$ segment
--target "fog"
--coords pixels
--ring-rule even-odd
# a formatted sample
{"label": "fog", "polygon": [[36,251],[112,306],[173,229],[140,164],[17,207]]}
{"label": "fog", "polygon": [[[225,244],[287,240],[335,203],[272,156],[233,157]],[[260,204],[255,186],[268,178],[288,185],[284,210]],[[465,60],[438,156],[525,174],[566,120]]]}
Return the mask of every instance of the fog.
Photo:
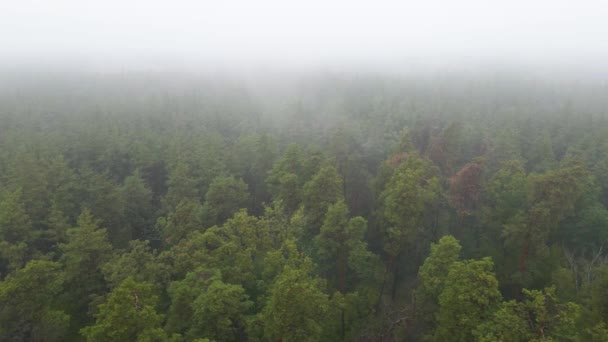
{"label": "fog", "polygon": [[540,69],[605,69],[604,61],[608,54],[608,5],[602,1],[493,1],[475,0],[453,1],[323,1],[319,0],[299,1],[264,0],[260,1],[199,1],[189,0],[167,1],[145,1],[5,0],[0,6],[0,65],[5,69],[18,66],[32,68],[79,68],[100,70],[201,69],[241,70],[246,69],[348,69],[415,70],[442,67],[469,69],[507,66]]}

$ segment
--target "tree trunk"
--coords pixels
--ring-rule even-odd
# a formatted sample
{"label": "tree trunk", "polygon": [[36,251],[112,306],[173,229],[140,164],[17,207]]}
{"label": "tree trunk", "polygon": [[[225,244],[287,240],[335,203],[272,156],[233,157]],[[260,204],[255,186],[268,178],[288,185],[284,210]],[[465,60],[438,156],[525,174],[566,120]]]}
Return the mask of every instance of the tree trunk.
{"label": "tree trunk", "polygon": [[387,278],[391,268],[394,261],[395,256],[394,255],[390,255],[388,260],[387,263],[385,273],[384,275],[382,284],[378,295],[378,298],[376,306],[376,311],[379,312],[382,296],[383,295],[387,280]]}
{"label": "tree trunk", "polygon": [[530,234],[529,231],[526,235],[520,256],[519,266],[518,269],[520,276],[520,282],[519,286],[516,290],[515,295],[517,301],[521,301],[521,295],[522,295],[521,291],[524,273],[526,268],[526,264],[529,253],[530,243]]}
{"label": "tree trunk", "polygon": [[397,286],[399,279],[399,268],[395,266],[394,270],[393,285],[392,283],[391,297],[394,302],[397,290]]}

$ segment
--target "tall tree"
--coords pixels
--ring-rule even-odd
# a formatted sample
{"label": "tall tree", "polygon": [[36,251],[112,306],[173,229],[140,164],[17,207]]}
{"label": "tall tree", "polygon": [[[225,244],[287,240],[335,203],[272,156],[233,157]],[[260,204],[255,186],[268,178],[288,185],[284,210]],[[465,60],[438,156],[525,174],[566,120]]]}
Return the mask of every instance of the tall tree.
{"label": "tall tree", "polygon": [[111,292],[105,303],[99,305],[94,325],[88,326],[81,330],[81,334],[89,341],[142,341],[167,341],[166,333],[160,328],[163,319],[162,315],[156,312],[158,298],[154,293],[152,284],[146,283],[138,283],[129,277]]}
{"label": "tall tree", "polygon": [[271,194],[275,197],[278,195],[280,187],[281,179],[285,174],[301,175],[302,169],[302,152],[300,147],[296,144],[289,144],[287,147],[281,158],[273,166],[266,180]]}
{"label": "tall tree", "polygon": [[152,205],[152,193],[145,183],[139,171],[135,170],[132,175],[125,178],[121,191],[124,205],[125,223],[128,227],[128,232],[129,240],[136,239],[143,239],[150,238],[151,234],[150,230],[153,225],[153,219],[154,211]]}
{"label": "tall tree", "polygon": [[312,264],[309,262],[304,264],[302,268],[294,268],[286,266],[273,284],[267,304],[263,311],[264,331],[265,337],[270,340],[291,341],[318,341],[322,331],[322,324],[325,318],[325,314],[328,309],[328,297],[322,290],[320,279],[311,276]]}
{"label": "tall tree", "polygon": [[393,267],[394,260],[399,258],[402,252],[416,241],[430,239],[432,235],[424,223],[424,217],[430,206],[437,201],[440,191],[440,187],[436,169],[431,162],[416,155],[411,155],[398,167],[381,195],[381,199],[383,207],[383,217],[386,221],[387,226],[384,233],[384,250],[388,256],[386,264],[386,271],[381,292],[383,292],[387,277],[391,272],[395,272],[393,284],[393,296],[398,278],[396,273],[398,269]]}
{"label": "tall tree", "polygon": [[333,204],[343,197],[342,188],[342,181],[334,167],[330,166],[324,166],[313,177],[310,181],[305,184],[303,194],[303,199],[304,211],[308,221],[309,233],[313,236],[318,234],[329,205]]}
{"label": "tall tree", "polygon": [[197,231],[203,231],[204,227],[203,218],[203,206],[196,200],[185,198],[166,216],[158,218],[156,225],[157,234],[163,238],[164,242],[170,245],[177,244],[191,233]]}
{"label": "tall tree", "polygon": [[225,283],[218,279],[214,279],[198,297],[192,302],[193,310],[191,335],[207,337],[219,341],[241,341],[246,338],[245,332],[246,326],[245,315],[253,303],[249,301],[242,286],[238,285]]}
{"label": "tall tree", "polygon": [[99,221],[94,218],[86,208],[78,218],[77,227],[67,230],[67,242],[59,246],[62,253],[61,261],[65,267],[66,285],[65,301],[69,304],[73,319],[78,320],[72,324],[80,324],[87,320],[86,311],[89,303],[95,295],[101,295],[105,287],[101,266],[109,259],[112,248],[108,240],[106,228],[99,228]]}
{"label": "tall tree", "polygon": [[294,213],[297,209],[300,204],[302,195],[301,192],[301,188],[299,184],[298,176],[292,173],[286,173],[282,175],[279,181],[277,199],[281,201],[282,205],[286,212],[290,215]]}
{"label": "tall tree", "polygon": [[446,285],[447,277],[452,264],[458,260],[461,247],[458,241],[453,236],[444,236],[436,243],[431,243],[431,250],[430,254],[419,269],[418,273],[419,285],[415,291],[416,309],[416,315],[425,323],[434,326],[434,313],[439,309],[439,297]]}
{"label": "tall tree", "polygon": [[0,247],[2,247],[0,251],[0,257],[6,261],[10,269],[17,269],[22,267],[27,261],[35,234],[30,217],[27,214],[22,199],[22,195],[20,190],[5,193],[0,204]]}
{"label": "tall tree", "polygon": [[32,152],[22,152],[17,155],[14,160],[9,166],[8,179],[8,188],[13,190],[18,189],[21,193],[23,204],[27,214],[31,218],[33,226],[40,229],[48,210],[48,182],[45,168],[39,166],[44,162]]}
{"label": "tall tree", "polygon": [[246,208],[249,203],[249,196],[247,184],[241,179],[237,179],[231,176],[220,176],[213,179],[205,196],[205,200],[203,208],[204,221],[207,227],[222,224],[241,208]]}
{"label": "tall tree", "polygon": [[108,285],[113,288],[117,286],[129,277],[138,282],[147,282],[156,286],[164,286],[168,283],[169,273],[167,266],[159,261],[157,251],[151,249],[148,241],[133,240],[129,242],[129,246],[127,250],[121,253],[113,253],[105,264],[101,266],[104,278]]}
{"label": "tall tree", "polygon": [[57,299],[61,292],[64,279],[60,264],[55,262],[39,260],[33,260],[23,268],[11,274],[0,283],[0,340],[7,341],[64,341],[70,317],[60,309],[61,304]]}
{"label": "tall tree", "polygon": [[498,283],[493,272],[493,263],[488,257],[480,260],[457,261],[451,264],[443,289],[439,297],[439,310],[437,314],[437,329],[434,336],[437,341],[469,341],[473,340],[473,332],[475,328],[489,318],[498,307],[501,299],[501,295],[498,289]]}
{"label": "tall tree", "polygon": [[167,182],[168,187],[167,192],[162,201],[163,205],[165,211],[172,211],[183,199],[198,200],[202,197],[199,188],[199,181],[194,174],[189,164],[184,161],[180,161],[170,170]]}
{"label": "tall tree", "polygon": [[478,159],[472,162],[467,163],[464,167],[448,180],[450,186],[448,199],[450,204],[457,212],[460,216],[470,215],[478,208],[481,197],[483,186],[482,182],[483,178],[484,162],[482,159]]}
{"label": "tall tree", "polygon": [[374,263],[374,255],[367,250],[367,245],[364,239],[367,224],[366,220],[361,217],[349,218],[348,210],[344,201],[339,201],[329,207],[329,208],[319,235],[315,239],[317,245],[320,265],[328,265],[322,266],[329,278],[334,278],[334,285],[336,289],[342,293],[346,292],[349,273],[355,273],[350,276],[373,275]]}
{"label": "tall tree", "polygon": [[585,168],[579,164],[565,167],[539,175],[531,175],[530,206],[527,212],[525,224],[514,225],[506,227],[505,232],[506,236],[520,242],[521,248],[519,263],[519,272],[523,278],[530,250],[536,247],[543,246],[551,231],[565,218],[573,214],[577,201],[581,198],[584,188],[584,183],[588,174]]}
{"label": "tall tree", "polygon": [[488,341],[506,340],[513,341],[550,341],[554,340],[575,341],[580,337],[577,325],[580,313],[580,307],[574,303],[561,303],[557,301],[555,294],[555,288],[547,288],[542,291],[538,290],[523,290],[526,299],[521,302],[510,301],[502,303],[500,309],[496,311],[494,315],[477,327],[474,332],[477,341]]}
{"label": "tall tree", "polygon": [[109,241],[115,246],[122,247],[126,245],[124,241],[129,239],[124,222],[124,205],[119,186],[112,181],[107,173],[98,173],[88,167],[80,168],[79,179],[79,184],[77,190],[77,198],[80,204],[80,211],[87,210],[106,227]]}

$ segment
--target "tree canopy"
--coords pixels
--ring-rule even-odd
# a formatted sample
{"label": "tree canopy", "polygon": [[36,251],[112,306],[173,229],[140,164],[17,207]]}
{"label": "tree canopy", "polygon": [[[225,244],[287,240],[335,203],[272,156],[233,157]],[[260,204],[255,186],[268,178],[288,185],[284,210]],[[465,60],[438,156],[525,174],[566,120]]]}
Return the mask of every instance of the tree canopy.
{"label": "tree canopy", "polygon": [[179,342],[226,341],[608,341],[608,99],[603,81],[497,75],[469,77],[455,74],[434,77],[331,74],[287,79],[269,77],[247,82],[218,74],[154,73],[39,75],[37,79],[6,77],[0,83],[0,341],[158,341]]}

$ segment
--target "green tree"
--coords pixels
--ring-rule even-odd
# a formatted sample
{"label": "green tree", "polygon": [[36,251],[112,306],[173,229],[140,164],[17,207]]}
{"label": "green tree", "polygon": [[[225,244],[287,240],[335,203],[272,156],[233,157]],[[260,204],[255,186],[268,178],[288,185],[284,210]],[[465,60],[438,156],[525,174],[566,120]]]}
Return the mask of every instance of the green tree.
{"label": "green tree", "polygon": [[224,283],[221,279],[221,274],[218,270],[210,271],[199,269],[193,272],[188,273],[184,279],[171,283],[168,289],[171,301],[166,327],[169,332],[178,332],[192,339],[203,336],[223,341],[242,340],[246,327],[245,315],[253,303],[249,301],[244,289],[239,285]]}
{"label": "green tree", "polygon": [[276,144],[273,138],[269,134],[263,133],[261,134],[254,134],[242,135],[233,147],[233,152],[230,156],[234,171],[234,174],[242,178],[248,185],[251,195],[251,207],[254,214],[259,214],[263,210],[262,203],[270,203],[271,199],[266,182],[265,182],[268,172],[272,169],[274,161],[276,157]]}
{"label": "green tree", "polygon": [[86,309],[93,296],[101,294],[105,288],[105,283],[100,267],[109,259],[112,248],[107,238],[106,228],[99,228],[99,221],[94,219],[90,212],[86,208],[78,218],[77,227],[68,229],[67,234],[67,242],[59,245],[62,255],[60,261],[64,265],[66,276],[66,285],[65,301],[71,308],[70,312],[75,320],[86,321]]}
{"label": "green tree", "polygon": [[281,159],[280,159],[275,163],[266,180],[271,193],[275,198],[279,195],[280,189],[281,178],[286,174],[300,175],[302,171],[302,152],[300,148],[297,144],[290,144],[286,149]]}
{"label": "green tree", "polygon": [[502,163],[486,185],[484,191],[484,201],[481,211],[481,219],[484,229],[480,231],[480,254],[491,256],[497,267],[497,277],[503,286],[515,285],[516,280],[512,275],[517,274],[517,262],[511,255],[518,253],[518,246],[512,235],[504,234],[505,232],[522,230],[525,225],[526,215],[528,207],[529,180],[526,174],[522,162],[514,160],[510,160]]}
{"label": "green tree", "polygon": [[528,180],[525,171],[521,162],[516,160],[510,160],[502,163],[500,168],[491,178],[485,188],[485,195],[488,208],[488,219],[486,219],[488,224],[498,224],[499,226],[507,224],[517,216],[521,216],[527,207]]}
{"label": "green tree", "polygon": [[555,165],[555,157],[553,149],[551,137],[547,129],[544,129],[542,133],[537,138],[529,152],[528,161],[528,167],[531,171],[536,172],[545,172],[552,169]]}
{"label": "green tree", "polygon": [[580,313],[580,307],[574,303],[558,303],[555,294],[555,288],[547,288],[542,291],[524,289],[525,300],[521,302],[510,301],[504,302],[491,318],[484,322],[475,329],[474,334],[479,341],[552,341],[556,340],[563,341],[575,341],[578,337],[577,323]]}
{"label": "green tree", "polygon": [[393,272],[393,278],[392,293],[394,298],[398,279],[399,268],[393,267],[394,261],[399,259],[402,253],[406,249],[414,255],[417,248],[411,248],[415,242],[419,244],[426,239],[430,239],[433,235],[425,225],[424,218],[431,206],[438,200],[440,191],[439,179],[437,175],[437,170],[429,160],[421,158],[416,155],[411,155],[396,169],[385,189],[380,196],[382,207],[381,211],[383,221],[386,225],[384,229],[384,250],[388,256],[381,292],[382,295],[389,275]]}
{"label": "green tree", "polygon": [[80,210],[82,211],[86,209],[106,227],[108,238],[113,246],[122,247],[126,246],[125,240],[129,240],[130,236],[128,236],[124,222],[124,204],[121,192],[120,187],[111,180],[107,173],[100,174],[86,167],[80,170],[79,177],[79,183],[77,187],[77,199],[80,204]]}
{"label": "green tree", "polygon": [[184,335],[193,327],[192,323],[194,310],[193,303],[199,295],[203,293],[210,280],[217,272],[198,269],[198,270],[187,273],[184,279],[170,283],[167,289],[171,302],[168,312],[165,329],[170,333],[178,333]]}
{"label": "green tree", "polygon": [[199,191],[199,182],[192,170],[189,164],[183,161],[179,161],[174,168],[170,170],[167,182],[168,190],[162,201],[164,210],[169,211],[173,210],[183,199],[198,200],[202,197]]}
{"label": "green tree", "polygon": [[520,245],[521,249],[519,263],[519,273],[523,280],[529,254],[532,249],[544,246],[549,235],[563,219],[574,213],[575,206],[583,194],[585,182],[588,176],[586,169],[580,165],[577,164],[550,171],[541,175],[531,174],[529,200],[530,206],[527,211],[524,224],[505,226],[504,234],[508,239]]}
{"label": "green tree", "polygon": [[419,284],[415,292],[416,304],[418,312],[417,313],[423,322],[434,325],[434,315],[439,307],[439,297],[445,287],[449,271],[453,263],[458,261],[461,247],[458,241],[453,237],[448,235],[443,237],[436,243],[431,243],[431,252],[419,269],[418,274]]}
{"label": "green tree", "polygon": [[498,289],[498,283],[493,272],[493,263],[488,257],[480,260],[456,261],[451,264],[445,281],[443,290],[439,296],[439,309],[437,313],[437,329],[434,336],[437,341],[469,341],[473,340],[473,330],[491,316],[498,307],[501,299],[501,295]]}
{"label": "green tree", "polygon": [[62,305],[57,299],[62,289],[64,279],[60,264],[55,262],[38,260],[32,260],[25,267],[11,274],[0,283],[0,340],[5,341],[64,341],[70,317],[58,308]]}
{"label": "green tree", "polygon": [[109,294],[106,302],[98,306],[95,324],[81,329],[81,334],[89,341],[114,341],[118,342],[127,341],[164,341],[168,339],[160,328],[163,319],[162,315],[156,312],[155,308],[159,299],[154,293],[152,284],[146,283],[139,283],[128,277]]}
{"label": "green tree", "polygon": [[153,225],[153,221],[152,193],[145,183],[139,171],[135,170],[133,174],[125,178],[121,191],[124,204],[125,223],[128,227],[128,240],[149,238],[150,234],[149,230]]}
{"label": "green tree", "polygon": [[343,198],[342,187],[342,181],[335,168],[331,166],[324,166],[317,172],[309,182],[304,185],[303,197],[304,212],[307,218],[309,229],[309,233],[313,236],[318,234],[329,205],[336,203],[339,199]]}
{"label": "green tree", "polygon": [[[51,208],[62,213],[68,219],[76,218],[79,213],[78,209],[77,196],[78,181],[76,173],[70,167],[62,154],[51,159],[46,166],[47,188],[47,192]],[[48,216],[51,216],[52,212],[49,212]]]}
{"label": "green tree", "polygon": [[106,263],[101,266],[104,278],[108,285],[113,288],[117,286],[129,277],[138,282],[147,282],[156,286],[164,286],[167,282],[169,275],[169,271],[166,265],[160,262],[156,252],[150,248],[148,241],[142,241],[134,240],[129,242],[129,247],[125,252],[112,254]]}
{"label": "green tree", "polygon": [[418,236],[418,232],[424,231],[423,222],[425,211],[430,204],[437,200],[440,191],[439,180],[436,174],[436,170],[429,161],[414,155],[409,157],[398,167],[381,196],[384,207],[384,215],[391,226],[386,229],[385,245],[384,249],[390,256],[395,257],[410,243]]}
{"label": "green tree", "polygon": [[65,243],[67,240],[67,231],[70,227],[69,221],[65,214],[61,211],[56,203],[52,202],[48,217],[45,224],[46,228],[41,237],[45,245],[47,250],[52,249],[56,249],[57,245],[61,243]]}
{"label": "green tree", "polygon": [[35,228],[40,229],[42,223],[48,212],[48,182],[45,170],[41,165],[44,161],[37,157],[35,153],[27,152],[20,152],[14,159],[12,163],[8,165],[8,188],[12,190],[18,189],[27,215],[31,218],[32,224]]}
{"label": "green tree", "polygon": [[301,201],[301,189],[299,183],[298,176],[292,173],[286,173],[280,178],[278,188],[279,186],[278,194],[276,198],[281,201],[284,208],[289,215],[293,214],[297,209]]}
{"label": "green tree", "polygon": [[171,245],[170,249],[161,252],[159,256],[159,261],[168,268],[172,279],[182,279],[188,272],[192,272],[208,260],[207,250],[200,247],[204,246],[204,234],[198,231],[189,233],[188,238],[181,239],[178,243]]}
{"label": "green tree", "polygon": [[[68,223],[76,219],[80,212],[78,200],[78,179],[76,174],[61,154],[49,160],[45,166],[46,168],[47,187],[46,192],[48,199],[47,210],[47,215],[44,224],[46,229],[44,239],[45,239],[46,249],[51,249],[54,244],[65,241],[65,233]],[[60,223],[57,221],[66,221]]]}
{"label": "green tree", "polygon": [[273,284],[267,304],[263,311],[264,333],[266,338],[270,340],[293,341],[318,341],[322,331],[322,327],[329,304],[327,295],[323,292],[320,280],[311,276],[312,263],[308,262],[304,264],[302,268],[293,268],[287,265]]}
{"label": "green tree", "polygon": [[220,269],[225,281],[237,284],[241,284],[248,289],[256,288],[256,278],[263,267],[265,253],[277,247],[275,239],[280,233],[280,227],[273,227],[266,222],[248,214],[244,209],[237,213],[223,225],[219,227],[215,226],[207,230],[201,238],[203,253],[204,266]]}
{"label": "green tree", "polygon": [[315,239],[318,251],[320,265],[325,271],[329,278],[333,278],[335,286],[342,294],[347,290],[347,281],[349,273],[353,272],[357,276],[374,276],[375,256],[367,250],[367,245],[364,239],[367,226],[366,220],[361,217],[357,217],[349,219],[348,209],[343,200],[329,206],[324,222],[319,235]]}
{"label": "green tree", "polygon": [[167,244],[172,245],[178,244],[182,240],[186,238],[190,233],[198,231],[203,231],[204,227],[203,220],[203,206],[196,200],[185,198],[179,202],[173,211],[169,212],[168,217],[160,217],[157,221],[156,228],[159,234]]}
{"label": "green tree", "polygon": [[231,176],[220,176],[213,179],[205,196],[205,201],[203,207],[203,214],[205,218],[204,222],[208,227],[221,224],[231,217],[238,210],[246,207],[249,202],[249,196],[247,184],[241,179],[237,179]]}
{"label": "green tree", "polygon": [[[378,258],[368,250],[364,237],[367,227],[367,221],[361,217],[349,218],[349,213],[346,204],[341,200],[329,207],[320,233],[315,239],[318,251],[319,264],[327,279],[331,279],[338,292],[332,299],[330,305],[331,309],[328,313],[329,318],[340,317],[340,321],[329,319],[328,322],[336,321],[340,322],[339,326],[333,327],[326,327],[325,332],[333,331],[334,336],[328,339],[345,338],[347,327],[347,316],[357,316],[346,312],[347,307],[344,295],[347,291],[355,291],[355,287],[360,280],[365,280],[368,284],[376,279],[380,264]],[[350,303],[357,294],[355,293],[345,297]]]}
{"label": "green tree", "polygon": [[7,261],[10,269],[17,269],[22,267],[27,261],[33,239],[35,238],[31,219],[27,214],[23,203],[21,199],[22,195],[20,190],[5,193],[0,204],[0,256]]}
{"label": "green tree", "polygon": [[224,283],[219,279],[215,279],[209,285],[192,303],[193,307],[192,326],[191,335],[208,337],[215,340],[222,341],[239,341],[244,339],[246,326],[245,319],[245,315],[248,309],[253,303],[249,301],[242,286],[238,285]]}

